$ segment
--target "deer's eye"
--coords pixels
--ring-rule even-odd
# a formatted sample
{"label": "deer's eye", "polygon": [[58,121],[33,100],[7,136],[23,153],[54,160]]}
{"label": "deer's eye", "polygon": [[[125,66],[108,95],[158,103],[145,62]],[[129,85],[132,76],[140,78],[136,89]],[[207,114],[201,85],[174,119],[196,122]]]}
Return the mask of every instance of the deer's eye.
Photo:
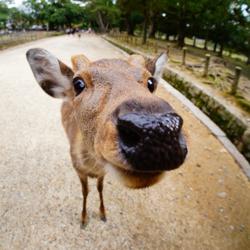
{"label": "deer's eye", "polygon": [[147,81],[147,85],[150,92],[153,92],[155,90],[156,86],[156,81],[153,77],[149,77]]}
{"label": "deer's eye", "polygon": [[75,78],[73,81],[74,89],[77,97],[77,95],[78,95],[85,89],[86,85],[83,79],[79,78]]}

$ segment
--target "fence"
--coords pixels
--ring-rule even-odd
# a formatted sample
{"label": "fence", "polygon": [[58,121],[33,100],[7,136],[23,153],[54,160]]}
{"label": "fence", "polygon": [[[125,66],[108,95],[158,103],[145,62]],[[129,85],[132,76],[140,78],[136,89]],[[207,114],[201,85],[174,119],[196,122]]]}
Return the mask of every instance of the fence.
{"label": "fence", "polygon": [[[108,35],[115,38],[119,41],[128,43],[129,44],[137,46],[138,44],[142,44],[142,38],[140,37],[134,37],[128,36],[126,32],[121,33],[117,32],[114,32]],[[236,95],[242,70],[241,67],[236,66],[235,69],[234,81],[231,86],[231,91],[229,92],[233,95]],[[170,49],[168,46],[167,48],[160,46],[156,40],[153,42],[149,40],[148,40],[146,44],[145,45],[148,50],[149,47],[153,48],[155,53],[157,53],[159,49],[163,49],[168,51],[168,53]],[[204,66],[203,77],[205,78],[208,76],[210,63],[210,59],[211,55],[210,54],[206,54],[204,58]],[[183,47],[182,51],[182,60],[181,62],[184,67],[186,64],[186,57],[188,52],[189,52],[187,47]]]}
{"label": "fence", "polygon": [[22,32],[15,32],[8,34],[4,34],[0,35],[0,49],[3,49],[12,46],[20,44],[31,41],[37,40],[43,38],[57,35],[61,34],[61,33],[53,31],[26,31]]}

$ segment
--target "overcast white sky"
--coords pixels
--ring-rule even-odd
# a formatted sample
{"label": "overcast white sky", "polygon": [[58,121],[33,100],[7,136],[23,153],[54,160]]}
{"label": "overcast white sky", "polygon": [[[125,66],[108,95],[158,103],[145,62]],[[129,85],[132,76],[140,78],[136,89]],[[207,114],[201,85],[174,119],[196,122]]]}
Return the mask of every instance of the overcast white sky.
{"label": "overcast white sky", "polygon": [[13,6],[17,7],[21,5],[23,1],[24,0],[13,0],[13,3],[9,6]]}

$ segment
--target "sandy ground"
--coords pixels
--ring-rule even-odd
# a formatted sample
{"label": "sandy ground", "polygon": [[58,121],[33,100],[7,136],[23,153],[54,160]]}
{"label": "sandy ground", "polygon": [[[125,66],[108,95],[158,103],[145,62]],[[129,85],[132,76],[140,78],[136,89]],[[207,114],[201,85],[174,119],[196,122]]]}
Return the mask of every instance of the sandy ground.
{"label": "sandy ground", "polygon": [[151,188],[137,191],[126,189],[110,176],[105,177],[104,195],[108,220],[107,222],[100,221],[98,215],[99,201],[94,179],[90,181],[91,192],[88,199],[89,223],[85,229],[80,229],[80,215],[82,200],[80,183],[76,174],[72,168],[68,151],[69,147],[60,122],[60,101],[50,98],[41,91],[35,81],[25,58],[25,52],[32,47],[42,47],[48,49],[68,64],[71,55],[84,52],[91,60],[106,57],[125,57],[122,52],[98,37],[86,37],[81,39],[63,36],[41,40],[4,51],[0,53],[0,164],[0,249],[191,249],[242,249],[250,249],[250,188],[248,180],[233,159],[208,129],[197,120],[189,110],[161,87],[157,93],[169,101],[184,118],[189,144],[189,156],[184,166],[178,170],[168,173],[164,180]]}

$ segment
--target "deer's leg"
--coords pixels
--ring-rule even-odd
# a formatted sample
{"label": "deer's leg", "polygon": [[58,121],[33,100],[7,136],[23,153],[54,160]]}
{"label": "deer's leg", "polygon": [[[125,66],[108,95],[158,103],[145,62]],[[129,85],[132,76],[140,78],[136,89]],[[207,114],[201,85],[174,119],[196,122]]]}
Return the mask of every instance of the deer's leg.
{"label": "deer's leg", "polygon": [[100,216],[101,220],[106,221],[106,217],[104,204],[103,199],[103,183],[104,177],[99,177],[97,180],[97,188],[99,193],[100,201]]}
{"label": "deer's leg", "polygon": [[81,221],[83,227],[86,224],[87,214],[86,206],[88,193],[88,177],[86,176],[79,176],[80,178],[81,183],[82,187],[83,201],[83,207]]}

